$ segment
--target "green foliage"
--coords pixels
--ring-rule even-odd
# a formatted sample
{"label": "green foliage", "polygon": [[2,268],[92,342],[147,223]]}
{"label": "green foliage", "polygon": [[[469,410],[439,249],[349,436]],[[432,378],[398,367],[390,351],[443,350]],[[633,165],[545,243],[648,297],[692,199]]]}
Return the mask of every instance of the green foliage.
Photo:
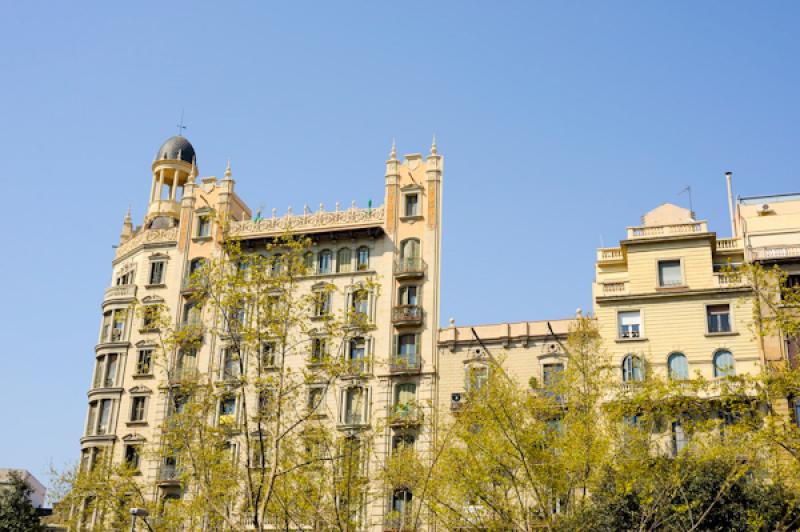
{"label": "green foliage", "polygon": [[16,472],[10,472],[10,485],[4,489],[0,489],[0,530],[11,532],[35,532],[45,530],[35,509],[28,498],[33,491]]}
{"label": "green foliage", "polygon": [[795,530],[800,522],[800,512],[796,506],[796,502],[783,485],[769,482],[750,471],[746,464],[730,459],[719,458],[704,460],[691,457],[675,460],[661,457],[647,460],[645,474],[639,467],[622,464],[607,466],[589,505],[583,511],[564,520],[559,527],[567,530],[598,531],[616,530],[709,531],[742,531]]}

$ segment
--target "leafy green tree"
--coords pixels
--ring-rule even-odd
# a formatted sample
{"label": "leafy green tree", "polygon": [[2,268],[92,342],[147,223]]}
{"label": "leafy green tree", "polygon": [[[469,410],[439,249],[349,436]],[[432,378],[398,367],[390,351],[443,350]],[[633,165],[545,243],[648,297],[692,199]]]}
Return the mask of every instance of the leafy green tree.
{"label": "leafy green tree", "polygon": [[0,530],[11,532],[35,532],[45,530],[35,509],[30,501],[31,489],[17,472],[11,472],[8,487],[0,491]]}

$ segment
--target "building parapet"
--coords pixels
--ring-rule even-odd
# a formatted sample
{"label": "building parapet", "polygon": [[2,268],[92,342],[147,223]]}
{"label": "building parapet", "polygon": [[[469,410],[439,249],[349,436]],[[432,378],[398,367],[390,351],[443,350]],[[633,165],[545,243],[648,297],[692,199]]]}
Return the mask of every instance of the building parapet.
{"label": "building parapet", "polygon": [[750,252],[752,260],[767,260],[789,258],[800,257],[800,245],[786,245],[784,246],[776,246],[752,248]]}
{"label": "building parapet", "polygon": [[552,337],[554,332],[558,337],[566,337],[569,333],[570,326],[576,320],[572,319],[543,320],[542,321],[492,324],[473,326],[456,326],[440,329],[439,334],[439,345],[454,346],[458,344],[471,345],[477,343],[472,330],[474,329],[481,341],[487,343],[509,343],[513,340],[520,340],[524,341]]}
{"label": "building parapet", "polygon": [[320,210],[314,213],[307,212],[299,215],[292,215],[291,212],[281,217],[277,217],[273,211],[273,217],[256,220],[234,221],[230,223],[230,235],[239,238],[250,238],[266,236],[279,236],[288,232],[296,232],[311,233],[323,231],[354,229],[367,227],[382,226],[385,220],[385,208],[382,206],[374,208],[358,208],[354,206],[349,209],[342,211],[337,210],[331,212]]}
{"label": "building parapet", "polygon": [[690,234],[708,233],[707,221],[697,221],[693,222],[664,225],[627,227],[627,236],[629,240],[633,240],[649,238],[656,238],[668,236],[680,236]]}
{"label": "building parapet", "polygon": [[115,258],[119,258],[125,255],[129,252],[142,245],[154,243],[177,242],[178,232],[178,227],[164,229],[141,229],[129,240],[119,246],[116,251]]}
{"label": "building parapet", "polygon": [[742,251],[742,242],[741,238],[723,238],[721,239],[717,239],[716,244],[716,252],[735,251]]}
{"label": "building parapet", "polygon": [[622,248],[618,247],[614,248],[599,248],[597,251],[597,261],[603,263],[624,261],[625,257]]}

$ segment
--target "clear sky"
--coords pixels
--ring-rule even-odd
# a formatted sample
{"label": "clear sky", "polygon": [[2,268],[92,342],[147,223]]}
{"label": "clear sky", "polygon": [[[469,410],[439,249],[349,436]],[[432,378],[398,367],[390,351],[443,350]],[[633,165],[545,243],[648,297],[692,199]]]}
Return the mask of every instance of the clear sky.
{"label": "clear sky", "polygon": [[621,2],[224,2],[17,2],[0,0],[0,177],[3,186],[0,276],[4,300],[0,308],[0,467],[26,467],[45,483],[50,462],[59,467],[77,458],[85,414],[103,291],[110,284],[110,260],[128,204],[140,224],[150,186],[149,166],[160,143],[175,132],[182,108],[202,175],[222,175],[229,157],[239,194],[254,208],[302,209],[303,205],[382,202],[384,163],[394,136],[400,153],[427,152],[434,132],[444,157],[443,320],[454,317],[460,324],[569,317],[577,307],[590,308],[595,247],[614,244],[649,209],[668,201],[688,205],[680,190],[691,184],[695,211],[725,237],[729,232],[723,171],[733,170],[736,195],[798,192],[800,4],[793,2]]}

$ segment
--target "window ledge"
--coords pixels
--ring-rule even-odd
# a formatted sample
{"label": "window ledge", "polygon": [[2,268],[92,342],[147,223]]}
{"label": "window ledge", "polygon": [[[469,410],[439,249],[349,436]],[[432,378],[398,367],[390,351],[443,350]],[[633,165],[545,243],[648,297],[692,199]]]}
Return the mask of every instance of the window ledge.
{"label": "window ledge", "polygon": [[126,425],[130,427],[135,426],[147,426],[148,422],[143,420],[141,421],[128,421],[127,420]]}
{"label": "window ledge", "polygon": [[309,317],[310,320],[315,321],[321,321],[323,320],[332,318],[332,314],[324,314],[322,315],[313,315]]}
{"label": "window ledge", "polygon": [[688,285],[682,284],[680,285],[658,286],[654,289],[658,292],[684,291],[689,289]]}
{"label": "window ledge", "polygon": [[329,272],[313,272],[306,275],[300,277],[310,278],[329,277],[341,277],[349,275],[360,274],[360,275],[367,274],[374,274],[376,273],[374,269],[366,268],[364,269],[358,269],[347,272],[337,272],[333,271]]}
{"label": "window ledge", "polygon": [[614,341],[618,343],[637,342],[641,342],[648,341],[648,337],[641,337],[623,338],[619,337]]}
{"label": "window ledge", "polygon": [[209,236],[196,236],[192,237],[192,241],[195,242],[202,242],[211,241],[213,237]]}
{"label": "window ledge", "polygon": [[154,377],[153,373],[136,373],[130,376],[135,379],[139,379],[152,378]]}
{"label": "window ledge", "polygon": [[421,215],[413,215],[411,216],[401,216],[400,215],[399,220],[403,222],[412,223],[423,220],[423,216]]}
{"label": "window ledge", "polygon": [[160,328],[139,328],[138,331],[140,334],[144,334],[153,333],[159,332]]}
{"label": "window ledge", "polygon": [[156,284],[147,284],[143,287],[146,289],[150,289],[163,288],[167,287],[165,283],[158,283]]}
{"label": "window ledge", "polygon": [[710,332],[705,334],[706,337],[732,336],[736,336],[740,334],[739,333],[735,331],[728,331],[726,332]]}

